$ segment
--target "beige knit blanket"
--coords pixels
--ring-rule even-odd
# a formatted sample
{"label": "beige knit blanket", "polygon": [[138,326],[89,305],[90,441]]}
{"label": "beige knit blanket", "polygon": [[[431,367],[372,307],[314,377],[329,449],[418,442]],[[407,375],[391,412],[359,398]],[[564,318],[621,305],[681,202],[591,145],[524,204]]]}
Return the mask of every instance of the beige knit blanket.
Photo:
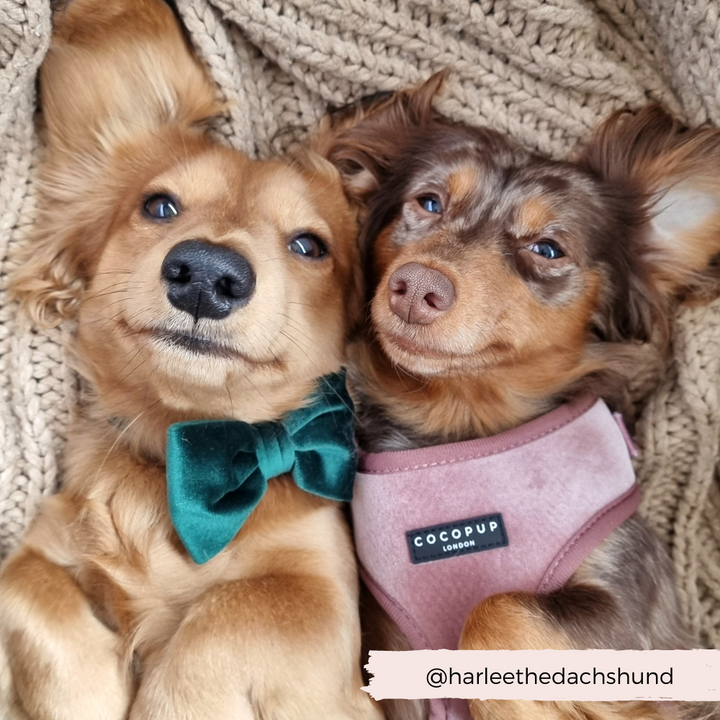
{"label": "beige knit blanket", "polygon": [[[328,104],[338,105],[376,90],[390,90],[421,80],[440,67],[453,69],[439,109],[450,117],[473,124],[487,124],[546,154],[563,158],[604,117],[618,107],[658,100],[690,123],[720,122],[720,0],[465,0],[178,0],[179,10],[195,46],[231,107],[220,132],[227,143],[261,158],[283,150],[294,135],[317,122]],[[36,510],[40,496],[52,492],[61,479],[58,458],[62,451],[75,382],[63,361],[63,334],[70,330],[37,331],[20,326],[16,307],[6,296],[7,278],[33,224],[36,200],[33,181],[39,156],[34,126],[36,72],[49,43],[50,21],[49,0],[0,0],[0,556],[12,548]],[[639,371],[634,388],[641,412],[637,438],[644,451],[637,467],[644,489],[643,512],[672,550],[686,617],[703,640],[720,648],[720,485],[715,473],[720,451],[720,301],[710,306],[684,309],[678,314],[671,359]]]}

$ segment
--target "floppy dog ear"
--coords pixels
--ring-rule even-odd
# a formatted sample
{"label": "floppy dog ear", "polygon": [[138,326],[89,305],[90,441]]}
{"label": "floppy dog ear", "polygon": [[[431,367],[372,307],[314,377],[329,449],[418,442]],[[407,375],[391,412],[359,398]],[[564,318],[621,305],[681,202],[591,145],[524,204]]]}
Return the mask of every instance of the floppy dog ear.
{"label": "floppy dog ear", "polygon": [[659,106],[653,104],[635,113],[623,111],[611,116],[597,131],[580,156],[580,164],[601,178],[608,196],[616,208],[624,205],[622,235],[629,247],[615,247],[612,251],[624,256],[631,272],[625,297],[619,297],[614,310],[616,323],[625,326],[620,335],[625,339],[647,339],[659,323],[664,324],[674,301],[688,297],[713,297],[720,288],[720,268],[717,261],[720,250],[720,130],[709,127],[689,130],[672,118]]}
{"label": "floppy dog ear", "polygon": [[583,153],[580,162],[637,200],[639,208],[634,251],[639,254],[655,287],[664,294],[684,294],[714,290],[718,279],[718,269],[714,261],[720,250],[720,130],[710,127],[689,130],[672,118],[660,106],[652,105],[636,113],[622,112],[615,114],[601,126]]}
{"label": "floppy dog ear", "polygon": [[433,118],[432,102],[444,79],[444,72],[439,72],[417,87],[397,92],[389,97],[375,96],[344,108],[329,116],[314,143],[315,149],[337,167],[341,174],[346,193],[351,200],[360,206],[364,206],[401,155],[404,144],[417,128],[429,122]]}
{"label": "floppy dog ear", "polygon": [[51,46],[41,69],[42,106],[52,149],[95,156],[114,151],[122,141],[144,132],[153,132],[166,125],[188,130],[201,125],[222,109],[215,99],[215,91],[204,70],[192,55],[176,19],[167,4],[132,0],[116,3],[99,0],[74,0],[55,15]]}
{"label": "floppy dog ear", "polygon": [[167,131],[198,135],[204,131],[204,123],[221,109],[210,81],[190,52],[177,21],[167,5],[136,0],[118,3],[101,0],[74,0],[55,13],[51,47],[41,68],[40,88],[47,152],[40,179],[39,222],[22,263],[12,282],[13,291],[36,322],[47,326],[75,313],[87,274],[86,270],[104,242],[120,198],[129,191],[126,170],[140,155],[128,151],[144,142],[164,144],[170,154],[174,147],[162,137]]}

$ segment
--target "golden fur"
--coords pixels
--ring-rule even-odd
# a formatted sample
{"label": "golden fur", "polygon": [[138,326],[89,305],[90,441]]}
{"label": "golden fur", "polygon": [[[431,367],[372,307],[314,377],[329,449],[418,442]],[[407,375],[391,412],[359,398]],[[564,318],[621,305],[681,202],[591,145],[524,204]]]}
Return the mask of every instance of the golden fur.
{"label": "golden fur", "polygon": [[[41,324],[76,317],[75,361],[83,379],[84,403],[70,430],[61,492],[47,499],[21,545],[0,570],[0,716],[15,720],[104,720],[377,719],[381,714],[361,688],[356,568],[349,535],[339,505],[302,492],[285,476],[272,481],[262,501],[230,546],[204,565],[193,564],[171,525],[166,502],[164,448],[169,423],[197,418],[232,418],[252,422],[271,420],[302,404],[318,378],[341,367],[346,333],[358,310],[356,223],[334,167],[311,154],[300,164],[253,161],[208,139],[204,126],[220,109],[212,85],[188,49],[170,9],[159,0],[75,0],[56,12],[52,46],[41,71],[41,94],[48,144],[36,238],[13,285],[26,310]],[[168,250],[189,238],[220,245],[242,254],[254,269],[257,284],[249,302],[223,319],[194,318],[169,303],[159,270]],[[174,197],[181,211],[167,223],[150,218],[141,210],[155,192]],[[324,241],[328,254],[314,261],[287,249],[297,233],[311,233]]]}

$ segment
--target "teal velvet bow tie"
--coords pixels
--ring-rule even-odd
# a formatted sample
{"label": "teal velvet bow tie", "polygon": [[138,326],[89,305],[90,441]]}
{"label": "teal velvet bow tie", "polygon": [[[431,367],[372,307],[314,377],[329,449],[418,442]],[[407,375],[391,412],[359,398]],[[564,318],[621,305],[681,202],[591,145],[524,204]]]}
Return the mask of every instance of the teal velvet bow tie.
{"label": "teal velvet bow tie", "polygon": [[167,453],[167,487],[170,516],[181,540],[196,563],[203,563],[215,556],[232,540],[264,495],[269,479],[290,472],[298,488],[328,499],[347,502],[351,500],[357,457],[354,441],[354,412],[343,372],[321,378],[309,404],[286,415],[281,421],[252,424],[239,421],[193,421],[174,424],[168,430]]}

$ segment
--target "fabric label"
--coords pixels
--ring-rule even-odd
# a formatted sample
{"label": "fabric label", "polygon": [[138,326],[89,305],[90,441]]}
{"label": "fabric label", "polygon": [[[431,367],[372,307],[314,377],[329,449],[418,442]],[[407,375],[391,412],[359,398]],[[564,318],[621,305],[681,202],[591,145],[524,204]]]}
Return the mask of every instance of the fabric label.
{"label": "fabric label", "polygon": [[416,564],[443,559],[504,547],[509,544],[501,513],[496,513],[439,525],[412,530],[406,533],[412,563]]}

